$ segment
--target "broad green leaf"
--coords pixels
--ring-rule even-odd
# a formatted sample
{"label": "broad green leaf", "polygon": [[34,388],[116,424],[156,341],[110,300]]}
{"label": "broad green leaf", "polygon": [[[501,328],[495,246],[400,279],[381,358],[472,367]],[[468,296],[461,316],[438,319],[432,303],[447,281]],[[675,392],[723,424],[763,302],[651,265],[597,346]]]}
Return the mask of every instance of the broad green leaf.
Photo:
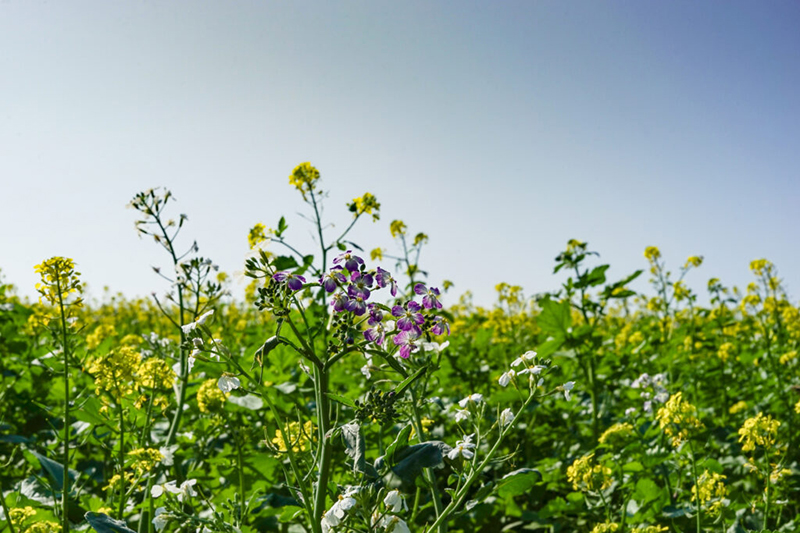
{"label": "broad green leaf", "polygon": [[129,528],[128,528],[125,522],[116,520],[103,513],[87,512],[84,517],[92,528],[99,533],[137,533]]}
{"label": "broad green leaf", "polygon": [[537,316],[537,322],[542,331],[555,337],[560,336],[565,337],[571,324],[571,312],[569,301],[559,302],[549,299],[545,299],[540,302],[543,311]]}
{"label": "broad green leaf", "polygon": [[348,398],[344,396],[330,393],[325,394],[331,399],[354,409],[357,407],[354,402]]}
{"label": "broad green leaf", "polygon": [[507,474],[502,478],[498,484],[498,493],[501,497],[514,496],[525,493],[532,487],[542,479],[541,474],[536,470],[528,468],[522,468]]}

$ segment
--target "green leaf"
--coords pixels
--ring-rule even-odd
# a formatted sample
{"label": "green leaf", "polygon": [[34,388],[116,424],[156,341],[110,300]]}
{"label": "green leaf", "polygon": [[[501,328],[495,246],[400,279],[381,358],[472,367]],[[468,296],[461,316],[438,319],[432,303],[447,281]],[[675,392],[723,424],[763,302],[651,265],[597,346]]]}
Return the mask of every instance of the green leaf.
{"label": "green leaf", "polygon": [[278,256],[272,260],[272,266],[275,270],[279,271],[290,270],[297,268],[299,266],[297,262],[294,257],[288,256]]}
{"label": "green leaf", "polygon": [[551,338],[539,345],[537,350],[537,354],[541,359],[547,358],[556,352],[564,344],[565,340],[564,336],[559,335]]}
{"label": "green leaf", "polygon": [[643,504],[658,499],[662,494],[662,490],[655,482],[648,478],[643,478],[637,481],[635,490],[632,497]]}
{"label": "green leaf", "polygon": [[596,267],[588,273],[584,273],[575,284],[575,288],[580,289],[590,287],[598,286],[606,281],[605,273],[608,269],[610,265],[601,265]]}
{"label": "green leaf", "polygon": [[549,299],[544,299],[538,303],[542,307],[542,311],[537,318],[537,322],[542,331],[555,337],[566,337],[571,324],[571,312],[569,301],[559,302]]}
{"label": "green leaf", "polygon": [[440,441],[429,441],[414,445],[403,449],[396,453],[394,457],[398,462],[390,468],[405,483],[409,485],[413,484],[415,479],[419,476],[424,468],[432,468],[442,464],[444,456],[451,451],[451,447],[445,443]]}
{"label": "green leaf", "polygon": [[231,395],[227,398],[229,402],[233,404],[246,409],[255,411],[261,409],[263,406],[263,400],[257,396],[251,394],[247,394],[243,396],[235,396]]}
{"label": "green leaf", "polygon": [[284,523],[290,522],[294,520],[299,515],[303,512],[303,508],[297,506],[291,505],[284,507],[282,512],[278,517],[279,522]]}
{"label": "green leaf", "polygon": [[[44,470],[45,470],[54,482],[54,488],[58,491],[62,490],[64,482],[63,466],[59,463],[35,451],[31,450],[30,453],[36,457]],[[78,477],[78,473],[73,470],[69,470],[70,481],[74,481]]]}
{"label": "green leaf", "polygon": [[112,519],[112,518],[105,514],[101,513],[87,512],[84,516],[86,520],[93,529],[99,533],[135,533],[135,531],[128,528],[125,522]]}
{"label": "green leaf", "polygon": [[[383,460],[386,464],[395,464],[394,456],[397,451],[403,447],[407,446],[410,435],[413,429],[412,425],[410,423],[403,428],[393,442],[387,448],[383,458],[378,458]],[[380,468],[377,463],[379,462],[376,460],[376,467]]]}
{"label": "green leaf", "polygon": [[331,399],[349,407],[356,409],[355,403],[351,400],[343,396],[335,394],[329,393],[325,394]]}
{"label": "green leaf", "polygon": [[636,461],[626,463],[623,467],[623,472],[640,472],[644,470],[643,466],[640,462]]}
{"label": "green leaf", "polygon": [[536,470],[528,468],[522,468],[507,474],[502,478],[498,484],[498,493],[501,497],[516,496],[526,492],[542,479],[541,474]]}
{"label": "green leaf", "polygon": [[402,396],[405,391],[412,383],[423,375],[427,371],[428,367],[426,366],[419,369],[409,376],[404,380],[396,387],[395,391],[398,397]]}
{"label": "green leaf", "polygon": [[288,225],[285,219],[286,218],[282,216],[278,222],[278,226],[275,232],[275,236],[279,238],[283,236],[281,235],[288,229]]}

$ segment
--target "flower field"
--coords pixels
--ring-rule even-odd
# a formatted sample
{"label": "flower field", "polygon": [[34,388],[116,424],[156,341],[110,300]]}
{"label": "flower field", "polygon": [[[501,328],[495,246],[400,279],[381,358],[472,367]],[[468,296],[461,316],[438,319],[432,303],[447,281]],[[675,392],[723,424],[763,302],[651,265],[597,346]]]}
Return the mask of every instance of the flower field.
{"label": "flower field", "polygon": [[[614,281],[589,244],[571,239],[552,265],[567,280],[548,293],[526,298],[520,287],[500,283],[491,309],[473,305],[469,293],[457,295],[449,282],[431,287],[422,257],[429,236],[411,232],[400,219],[388,224],[385,243],[353,243],[347,235],[356,224],[380,223],[380,202],[369,192],[338,208],[350,210],[353,223],[342,231],[323,220],[324,187],[317,169],[303,162],[288,178],[305,203],[307,220],[280,219],[273,228],[257,223],[246,237],[252,249],[243,268],[250,281],[243,302],[228,295],[232,280],[180,236],[187,219],[170,193],[160,188],[135,195],[136,231],[164,251],[152,298],[84,302],[79,258],[41,258],[38,303],[18,298],[11,284],[0,284],[0,532],[31,533],[76,531],[119,532],[480,532],[521,531],[610,533],[799,531],[800,311],[783,290],[776,266],[763,258],[751,262],[752,283],[741,291],[710,278],[706,294],[694,294],[684,279],[702,277],[702,257],[668,258],[656,246],[645,249],[640,270]],[[297,249],[291,235],[310,229],[317,237],[316,249]],[[644,294],[629,288],[638,277],[651,280]]]}

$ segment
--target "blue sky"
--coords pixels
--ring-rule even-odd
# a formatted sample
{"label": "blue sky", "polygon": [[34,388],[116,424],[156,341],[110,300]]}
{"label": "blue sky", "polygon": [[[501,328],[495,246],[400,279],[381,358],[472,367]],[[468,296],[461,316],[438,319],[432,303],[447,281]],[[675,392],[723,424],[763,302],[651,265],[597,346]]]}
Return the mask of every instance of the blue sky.
{"label": "blue sky", "polygon": [[242,269],[248,227],[260,221],[272,226],[283,213],[299,246],[312,247],[310,232],[298,215],[305,207],[286,179],[295,165],[307,160],[319,168],[329,194],[326,213],[339,228],[348,222],[345,202],[369,190],[382,202],[382,221],[360,225],[352,236],[366,248],[393,248],[387,224],[397,217],[431,237],[421,261],[434,283],[451,278],[457,293],[472,289],[478,303],[491,304],[498,281],[522,285],[528,295],[557,287],[552,261],[570,237],[585,240],[611,265],[612,278],[646,266],[643,247],[656,244],[675,269],[690,255],[705,255],[705,264],[688,279],[699,290],[711,276],[739,286],[749,282],[748,261],[764,256],[776,263],[794,299],[800,290],[800,255],[795,234],[800,223],[800,3],[781,2],[13,2],[0,6],[0,183],[0,270],[24,294],[33,294],[35,264],[55,254],[74,257],[95,295],[104,285],[134,296],[165,289],[148,267],[166,259],[154,243],[138,239],[133,228],[134,212],[123,207],[138,190],[168,186],[179,200],[175,210],[190,215],[185,236],[229,273]]}

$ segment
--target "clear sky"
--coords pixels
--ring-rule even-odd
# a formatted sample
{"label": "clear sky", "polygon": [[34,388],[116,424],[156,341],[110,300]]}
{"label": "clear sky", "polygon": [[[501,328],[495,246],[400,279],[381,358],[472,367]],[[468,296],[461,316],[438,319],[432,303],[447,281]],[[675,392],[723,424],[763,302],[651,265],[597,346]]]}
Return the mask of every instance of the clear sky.
{"label": "clear sky", "polygon": [[800,2],[467,1],[337,2],[219,1],[46,2],[9,0],[0,6],[0,270],[24,294],[34,294],[34,264],[53,255],[73,256],[95,295],[106,285],[132,296],[166,288],[148,267],[165,264],[163,252],[151,241],[139,240],[133,228],[135,213],[124,206],[138,190],[168,186],[178,199],[175,210],[190,215],[185,238],[197,238],[202,252],[231,273],[242,269],[248,228],[258,221],[273,226],[282,213],[290,220],[290,237],[309,245],[309,230],[298,216],[305,208],[286,180],[294,165],[307,160],[319,168],[329,193],[327,213],[339,228],[349,220],[344,203],[368,190],[383,203],[380,223],[365,222],[352,236],[366,248],[392,246],[387,224],[397,217],[431,237],[421,261],[435,283],[451,278],[458,293],[470,289],[479,303],[490,304],[498,281],[522,285],[528,295],[557,287],[552,260],[571,237],[585,240],[612,265],[612,278],[646,266],[643,247],[657,244],[675,269],[690,255],[704,254],[706,262],[688,281],[698,289],[712,276],[743,287],[750,279],[748,261],[764,256],[776,263],[795,300],[800,294]]}

